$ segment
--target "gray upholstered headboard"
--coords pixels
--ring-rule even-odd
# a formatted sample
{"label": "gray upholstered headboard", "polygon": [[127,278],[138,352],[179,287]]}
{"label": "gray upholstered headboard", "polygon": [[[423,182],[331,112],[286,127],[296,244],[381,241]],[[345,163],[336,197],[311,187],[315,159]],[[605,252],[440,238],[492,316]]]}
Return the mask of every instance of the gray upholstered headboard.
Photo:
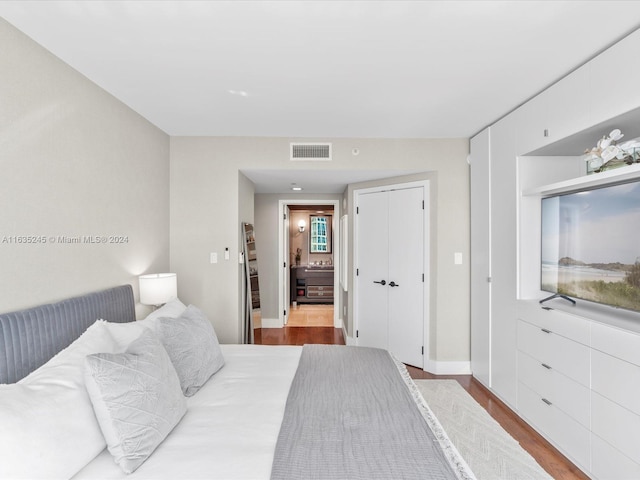
{"label": "gray upholstered headboard", "polygon": [[42,365],[75,340],[92,324],[98,319],[121,323],[135,321],[135,306],[131,284],[64,300],[59,302],[10,313],[0,314],[0,383],[15,383]]}

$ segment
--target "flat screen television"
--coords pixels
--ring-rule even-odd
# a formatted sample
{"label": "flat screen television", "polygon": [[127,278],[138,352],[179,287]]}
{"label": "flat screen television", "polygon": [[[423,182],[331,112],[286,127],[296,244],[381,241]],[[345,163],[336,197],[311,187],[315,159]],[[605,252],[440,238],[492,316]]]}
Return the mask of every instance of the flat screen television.
{"label": "flat screen television", "polygon": [[640,312],[640,179],[629,183],[618,184],[543,198],[541,206],[541,290],[560,295]]}

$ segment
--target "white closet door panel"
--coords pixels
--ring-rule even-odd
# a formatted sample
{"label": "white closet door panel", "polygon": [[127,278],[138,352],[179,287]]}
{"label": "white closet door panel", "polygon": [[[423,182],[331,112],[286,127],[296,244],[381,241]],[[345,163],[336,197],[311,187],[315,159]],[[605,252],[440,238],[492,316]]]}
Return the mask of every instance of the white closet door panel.
{"label": "white closet door panel", "polygon": [[[358,272],[357,278],[358,286],[357,294],[358,322],[358,345],[382,348],[388,348],[388,270],[388,253],[389,249],[388,230],[388,192],[377,192],[359,195],[357,222],[357,232],[358,254],[357,266]],[[375,283],[383,281],[385,285]]]}
{"label": "white closet door panel", "polygon": [[389,300],[389,349],[401,362],[422,368],[423,364],[422,350],[424,321],[424,285],[423,281],[424,265],[424,212],[423,207],[424,189],[420,187],[389,192],[389,239],[390,237],[388,290]]}
{"label": "white closet door panel", "polygon": [[[590,70],[590,87],[589,96],[584,98],[588,102],[590,109],[590,116],[595,124],[640,107],[640,90],[637,85],[640,80],[640,62],[629,60],[637,58],[640,47],[640,30],[637,30],[587,63]],[[615,71],[622,66],[624,74],[612,77],[611,72]],[[606,131],[601,134],[609,133]]]}
{"label": "white closet door panel", "polygon": [[490,270],[490,129],[486,129],[471,139],[471,165],[470,169],[471,181],[470,188],[471,198],[471,367],[473,375],[487,387],[491,387],[490,355],[491,343],[490,298],[491,293]]}

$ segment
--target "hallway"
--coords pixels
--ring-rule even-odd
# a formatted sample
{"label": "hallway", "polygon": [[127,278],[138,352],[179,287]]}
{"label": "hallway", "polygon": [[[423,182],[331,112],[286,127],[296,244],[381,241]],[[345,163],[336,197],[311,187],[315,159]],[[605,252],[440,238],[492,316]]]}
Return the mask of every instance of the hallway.
{"label": "hallway", "polygon": [[290,308],[287,326],[290,327],[333,327],[334,323],[334,308],[333,304],[299,304]]}
{"label": "hallway", "polygon": [[333,328],[334,306],[331,304],[299,304],[290,308],[288,323],[284,328],[256,328],[254,334],[256,344],[273,345],[302,345],[306,343],[313,344],[326,344],[345,345],[342,329]]}
{"label": "hallway", "polygon": [[316,344],[345,345],[345,342],[342,330],[331,327],[295,327],[287,326],[283,328],[267,328],[255,329],[254,336],[255,344],[272,345],[293,345]]}

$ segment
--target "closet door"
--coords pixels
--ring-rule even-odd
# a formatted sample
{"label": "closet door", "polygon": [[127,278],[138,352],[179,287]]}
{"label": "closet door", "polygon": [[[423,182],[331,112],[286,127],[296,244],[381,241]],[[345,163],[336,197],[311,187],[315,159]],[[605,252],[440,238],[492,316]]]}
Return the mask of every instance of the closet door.
{"label": "closet door", "polygon": [[358,204],[357,223],[357,252],[358,256],[357,267],[357,291],[358,303],[357,342],[359,346],[377,347],[387,349],[388,343],[388,273],[389,234],[388,229],[388,192],[375,192],[360,195]]}
{"label": "closet door", "polygon": [[402,189],[359,194],[357,218],[357,341],[358,345],[388,349],[402,362],[423,368],[423,345],[425,317],[424,278],[425,235],[423,202],[424,198],[424,187]]}
{"label": "closet door", "polygon": [[390,247],[388,252],[389,276],[389,307],[388,311],[389,333],[388,349],[396,355],[402,362],[423,368],[423,360],[424,298],[424,238],[423,187],[389,192],[389,241]]}

